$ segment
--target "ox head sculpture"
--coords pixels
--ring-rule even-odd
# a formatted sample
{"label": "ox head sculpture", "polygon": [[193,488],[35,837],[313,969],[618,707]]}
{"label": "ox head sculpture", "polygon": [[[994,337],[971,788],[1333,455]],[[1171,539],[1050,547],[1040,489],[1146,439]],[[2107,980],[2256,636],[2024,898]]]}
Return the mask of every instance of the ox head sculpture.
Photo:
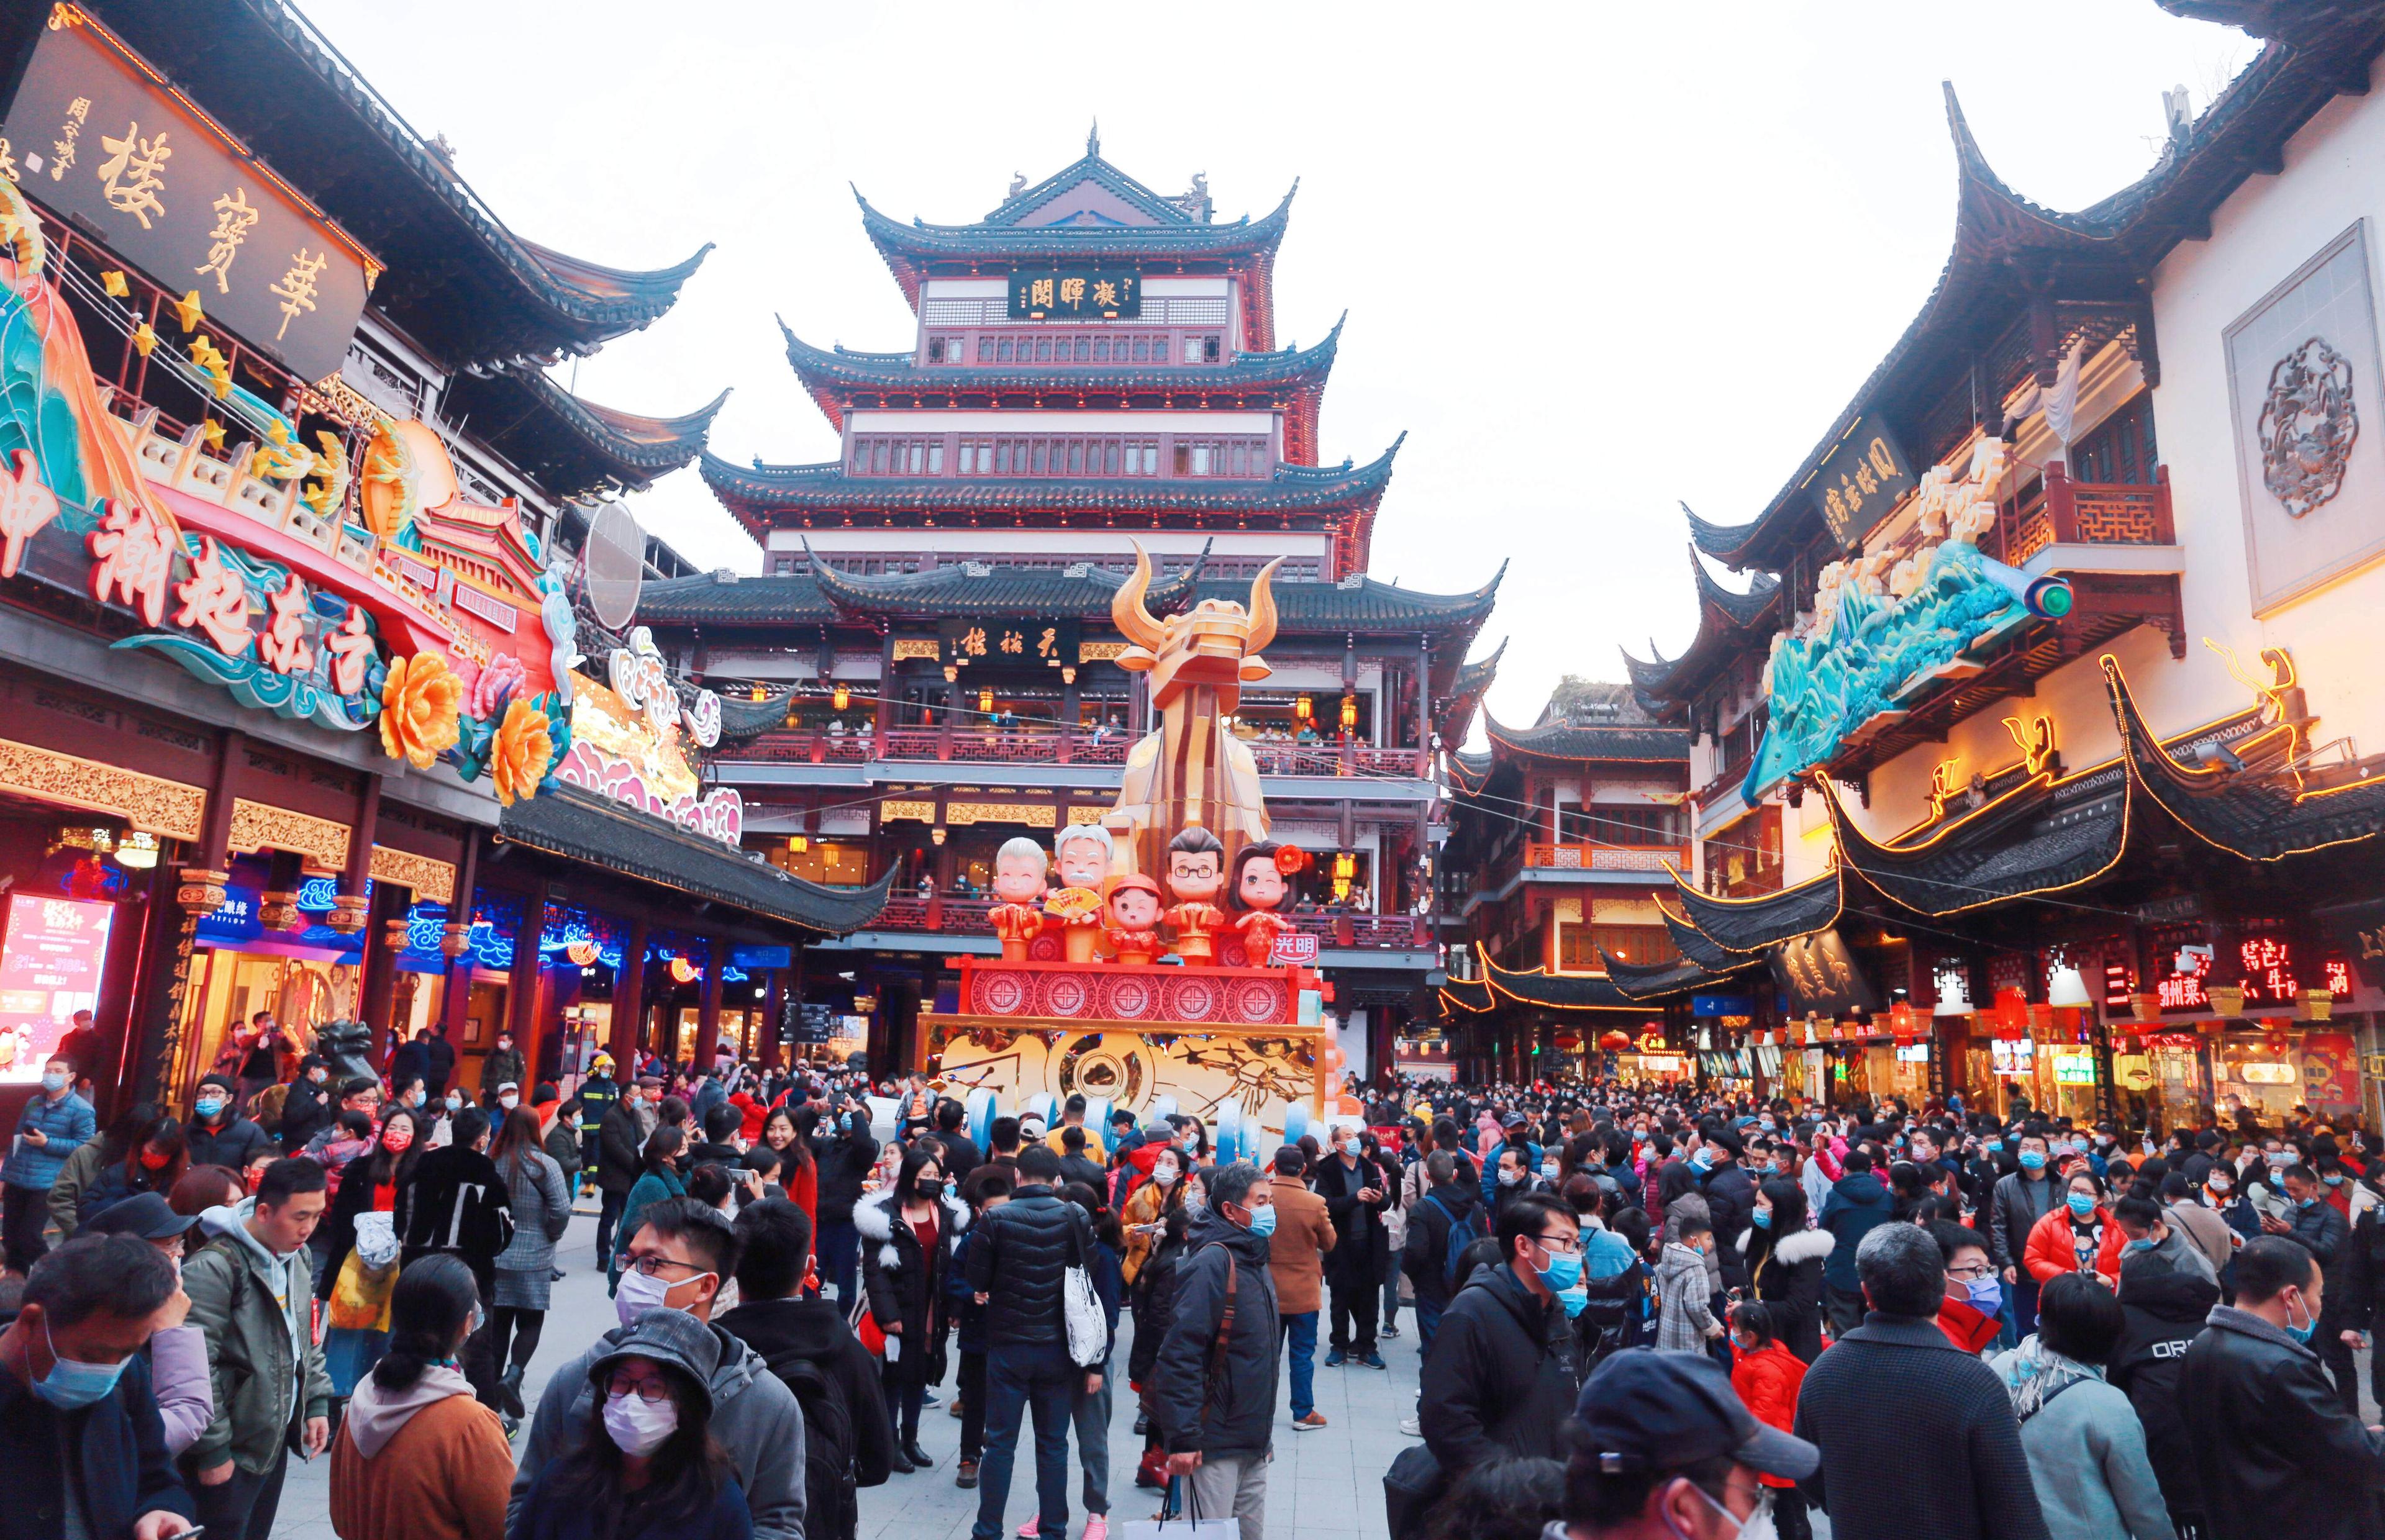
{"label": "ox head sculpture", "polygon": [[1268,562],[1253,580],[1249,607],[1218,598],[1205,600],[1187,612],[1158,621],[1144,605],[1152,573],[1149,557],[1138,541],[1134,572],[1113,597],[1112,618],[1120,633],[1132,644],[1117,659],[1121,668],[1150,671],[1153,703],[1164,710],[1188,688],[1205,685],[1216,689],[1218,713],[1230,713],[1238,706],[1240,685],[1267,678],[1272,671],[1260,652],[1276,636],[1277,614],[1270,583],[1282,558]]}

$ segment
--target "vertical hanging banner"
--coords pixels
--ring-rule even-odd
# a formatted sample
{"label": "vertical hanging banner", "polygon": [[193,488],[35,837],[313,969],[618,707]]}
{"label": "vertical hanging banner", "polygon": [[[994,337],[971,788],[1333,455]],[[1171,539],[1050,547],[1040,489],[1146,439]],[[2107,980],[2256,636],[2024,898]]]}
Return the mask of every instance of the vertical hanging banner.
{"label": "vertical hanging banner", "polygon": [[37,203],[84,226],[171,294],[196,294],[204,317],[312,381],[337,373],[381,267],[363,248],[116,38],[73,6],[59,5],[43,33],[1,128],[0,168]]}

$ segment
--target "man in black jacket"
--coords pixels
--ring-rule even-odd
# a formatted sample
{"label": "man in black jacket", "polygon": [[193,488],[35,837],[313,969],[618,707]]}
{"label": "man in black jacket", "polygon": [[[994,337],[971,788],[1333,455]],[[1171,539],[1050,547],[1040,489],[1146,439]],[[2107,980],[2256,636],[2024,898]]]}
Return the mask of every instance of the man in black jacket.
{"label": "man in black jacket", "polygon": [[[1235,1517],[1242,1540],[1261,1540],[1280,1366],[1280,1323],[1269,1239],[1275,1225],[1271,1178],[1250,1162],[1238,1161],[1215,1172],[1208,1180],[1209,1213],[1194,1224],[1177,1274],[1173,1312],[1152,1374],[1155,1420],[1168,1455],[1169,1472],[1188,1478],[1196,1509],[1204,1518]],[[974,1540],[997,1540],[982,1528]]]}
{"label": "man in black jacket", "polygon": [[[1091,1228],[1082,1210],[1056,1196],[1061,1159],[1048,1145],[1037,1143],[1021,1149],[1017,1162],[1020,1185],[1009,1201],[985,1213],[970,1244],[967,1260],[968,1282],[977,1303],[987,1306],[986,1443],[980,1462],[980,1505],[972,1540],[1004,1540],[1003,1518],[1024,1412],[1032,1408],[1041,1525],[1045,1540],[1060,1540],[1068,1523],[1068,1440],[1077,1389],[1098,1392],[1101,1376],[1078,1367],[1070,1358],[1063,1303],[1066,1269],[1089,1263],[1094,1252]],[[820,1202],[827,1211],[827,1176],[823,1173]]]}
{"label": "man in black jacket", "polygon": [[426,1256],[443,1253],[458,1257],[471,1269],[480,1291],[483,1325],[466,1341],[460,1367],[483,1405],[501,1410],[498,1366],[493,1362],[492,1329],[487,1323],[493,1308],[494,1261],[510,1244],[513,1232],[509,1187],[485,1151],[492,1134],[486,1113],[469,1105],[454,1115],[452,1143],[421,1156],[413,1176],[413,1198],[402,1243],[401,1269]]}
{"label": "man in black jacket", "polygon": [[1336,1146],[1318,1162],[1313,1188],[1326,1202],[1328,1216],[1339,1240],[1325,1261],[1325,1277],[1330,1292],[1329,1367],[1339,1367],[1352,1356],[1367,1368],[1384,1369],[1376,1341],[1383,1276],[1389,1251],[1383,1214],[1390,1202],[1390,1184],[1373,1160],[1365,1154],[1359,1129],[1354,1123],[1335,1129]]}
{"label": "man in black jacket", "polygon": [[2236,1305],[2216,1307],[2181,1361],[2180,1388],[2189,1447],[2201,1479],[2208,1540],[2354,1540],[2385,1532],[2385,1434],[2364,1426],[2342,1408],[2307,1341],[2324,1310],[2324,1272],[2305,1248],[2284,1236],[2264,1235],[2245,1243],[2233,1261]]}
{"label": "man in black jacket", "polygon": [[445,1024],[442,1022],[436,1025],[425,1046],[425,1065],[424,1075],[429,1099],[435,1102],[442,1099],[454,1077],[457,1052],[448,1038]]}
{"label": "man in black jacket", "polygon": [[1439,1323],[1463,1276],[1452,1284],[1449,1248],[1452,1231],[1457,1231],[1461,1244],[1484,1230],[1479,1185],[1462,1172],[1449,1150],[1436,1150],[1424,1161],[1428,1190],[1408,1211],[1402,1267],[1413,1285],[1421,1350],[1429,1352],[1436,1338]]}
{"label": "man in black jacket", "polygon": [[1419,1422],[1428,1446],[1451,1483],[1476,1466],[1505,1457],[1560,1458],[1562,1431],[1587,1372],[1558,1292],[1572,1288],[1580,1279],[1580,1224],[1566,1202],[1535,1193],[1513,1200],[1500,1215],[1496,1235],[1500,1262],[1478,1267],[1443,1312],[1421,1373]]}
{"label": "man in black jacket", "polygon": [[818,1175],[816,1247],[820,1285],[835,1291],[840,1306],[850,1309],[856,1295],[859,1235],[853,1223],[853,1210],[878,1159],[880,1145],[871,1133],[868,1107],[850,1101],[836,1116],[833,1135],[815,1145]]}
{"label": "man in black jacket", "polygon": [[[2385,1165],[2373,1161],[2363,1180],[2368,1195],[2379,1200],[2364,1209],[2339,1253],[2340,1262],[2327,1294],[2341,1342],[2350,1350],[2370,1337],[2385,1312]],[[2374,1353],[2371,1365],[2371,1395],[2385,1404],[2385,1353]]]}
{"label": "man in black jacket", "polygon": [[2119,1295],[2125,1329],[2107,1363],[2108,1383],[2127,1394],[2142,1424],[2149,1460],[2165,1503],[2181,1535],[2201,1534],[2203,1505],[2201,1484],[2188,1440],[2179,1385],[2184,1355],[2221,1297],[2217,1284],[2203,1270],[2179,1264],[2175,1255],[2155,1249],[2123,1256]]}
{"label": "man in black jacket", "polygon": [[782,1198],[750,1203],[737,1217],[738,1259],[734,1269],[741,1304],[717,1319],[716,1323],[755,1351],[793,1393],[803,1408],[805,1437],[805,1540],[853,1540],[857,1525],[856,1488],[884,1484],[890,1475],[895,1447],[877,1360],[860,1343],[839,1308],[828,1300],[805,1300],[800,1290],[811,1256],[812,1221],[799,1207]]}
{"label": "man in black jacket", "polygon": [[1711,1225],[1726,1286],[1748,1287],[1744,1252],[1738,1244],[1739,1238],[1750,1226],[1756,1195],[1756,1185],[1740,1162],[1744,1149],[1741,1138],[1725,1128],[1706,1136],[1701,1149],[1711,1157],[1702,1181],[1711,1217]]}
{"label": "man in black jacket", "polygon": [[261,1126],[240,1112],[232,1077],[212,1073],[200,1080],[195,1096],[193,1117],[185,1126],[186,1143],[191,1165],[215,1164],[243,1174],[251,1161],[272,1146],[271,1138]]}
{"label": "man in black jacket", "polygon": [[965,1109],[961,1102],[946,1097],[938,1103],[935,1112],[936,1132],[933,1136],[945,1151],[942,1163],[948,1190],[957,1193],[960,1186],[978,1167],[985,1162],[985,1157],[964,1129]]}
{"label": "man in black jacket", "polygon": [[650,1094],[643,1081],[623,1087],[617,1100],[603,1112],[597,1133],[596,1173],[601,1203],[595,1240],[595,1255],[600,1267],[611,1260],[615,1230],[624,1210],[627,1197],[640,1175],[645,1132],[638,1114],[642,1098]]}
{"label": "man in black jacket", "polygon": [[276,1133],[284,1152],[292,1154],[301,1153],[315,1135],[332,1121],[329,1065],[318,1054],[309,1053],[301,1060],[295,1078],[287,1091]]}
{"label": "man in black jacket", "polygon": [[[1794,1434],[1820,1447],[1821,1467],[1802,1487],[1811,1504],[1829,1512],[1835,1540],[1901,1540],[1922,1534],[1936,1540],[2049,1540],[2010,1396],[1997,1372],[1954,1343],[1935,1320],[1946,1290],[1944,1254],[1926,1229],[1891,1223],[1869,1230],[1856,1248],[1856,1275],[1870,1309],[1864,1322],[1819,1357],[1806,1372],[1795,1416]],[[1880,1463],[1888,1450],[1927,1451],[1927,1457],[1900,1460],[1892,1474]]]}
{"label": "man in black jacket", "polygon": [[1998,1180],[1991,1191],[1988,1229],[1991,1259],[2002,1272],[2010,1299],[2016,1340],[2034,1331],[2037,1283],[2021,1262],[2027,1240],[2033,1224],[2062,1201],[2061,1186],[2050,1175],[2048,1141],[2041,1129],[2018,1130],[2015,1170]]}

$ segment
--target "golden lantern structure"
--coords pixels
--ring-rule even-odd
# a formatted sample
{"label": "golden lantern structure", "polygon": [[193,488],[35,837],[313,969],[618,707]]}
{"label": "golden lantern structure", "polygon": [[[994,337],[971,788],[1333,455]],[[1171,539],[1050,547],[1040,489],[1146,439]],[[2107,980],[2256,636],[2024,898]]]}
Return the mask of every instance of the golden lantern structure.
{"label": "golden lantern structure", "polygon": [[1295,715],[1297,720],[1305,721],[1313,717],[1313,698],[1305,692],[1297,697],[1295,707]]}
{"label": "golden lantern structure", "polygon": [[1357,702],[1355,694],[1345,694],[1342,702],[1340,716],[1341,726],[1345,731],[1355,729],[1357,723]]}
{"label": "golden lantern structure", "polygon": [[840,714],[846,711],[850,705],[851,696],[850,687],[842,681],[835,685],[831,698],[833,709]]}

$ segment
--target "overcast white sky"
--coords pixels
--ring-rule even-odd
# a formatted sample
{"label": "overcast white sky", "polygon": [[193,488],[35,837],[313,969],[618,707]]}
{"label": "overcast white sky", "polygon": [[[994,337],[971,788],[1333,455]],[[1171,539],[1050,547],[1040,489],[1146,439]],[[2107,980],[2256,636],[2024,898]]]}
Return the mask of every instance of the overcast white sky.
{"label": "overcast white sky", "polygon": [[[836,439],[786,367],[774,312],[815,343],[908,347],[914,320],[861,230],[849,182],[892,215],[966,222],[999,204],[1014,171],[1037,180],[1077,157],[1096,116],[1105,157],[1165,193],[1205,169],[1220,218],[1266,212],[1301,179],[1278,270],[1279,342],[1313,342],[1351,311],[1322,419],[1323,459],[1368,459],[1409,429],[1374,540],[1373,574],[1429,590],[1471,588],[1514,559],[1480,652],[1514,636],[1491,706],[1503,720],[1529,722],[1561,673],[1620,679],[1617,644],[1678,651],[1695,629],[1679,500],[1719,521],[1750,518],[1792,473],[1925,299],[1948,250],[1954,181],[1939,81],[1952,79],[1992,164],[2022,193],[2059,209],[2085,205],[2141,175],[2154,158],[2164,88],[2188,84],[2198,110],[2258,46],[2234,31],[2167,18],[2149,0],[1707,0],[1700,5],[1535,4],[841,4],[300,0],[308,13],[420,132],[449,137],[464,176],[518,233],[593,261],[645,268],[718,244],[670,315],[557,377],[600,403],[668,416],[735,388],[711,441],[730,459],[825,460]],[[648,525],[703,563],[755,570],[759,555],[690,468],[637,500]]]}

